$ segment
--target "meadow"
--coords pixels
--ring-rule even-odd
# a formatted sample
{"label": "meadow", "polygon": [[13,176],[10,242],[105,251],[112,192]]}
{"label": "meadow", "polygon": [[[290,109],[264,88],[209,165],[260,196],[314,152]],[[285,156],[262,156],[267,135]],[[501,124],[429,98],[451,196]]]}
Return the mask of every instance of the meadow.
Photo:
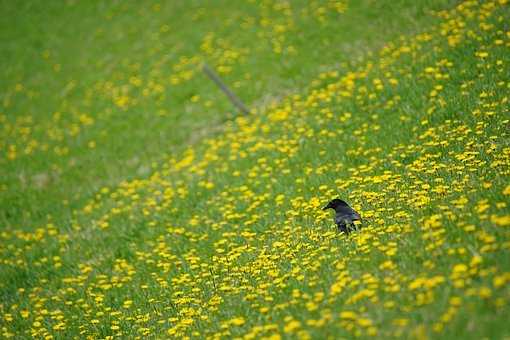
{"label": "meadow", "polygon": [[[137,338],[280,339],[373,338],[440,339],[509,339],[508,315],[510,311],[510,101],[510,3],[506,0],[470,1],[370,1],[294,1],[86,2],[69,0],[60,2],[0,2],[3,14],[0,23],[1,78],[0,85],[0,329],[1,338],[90,339]],[[360,230],[347,235],[337,232],[331,211],[321,210],[335,196],[346,200],[364,217]],[[200,69],[206,61],[252,110],[247,116],[237,112],[228,100]]]}

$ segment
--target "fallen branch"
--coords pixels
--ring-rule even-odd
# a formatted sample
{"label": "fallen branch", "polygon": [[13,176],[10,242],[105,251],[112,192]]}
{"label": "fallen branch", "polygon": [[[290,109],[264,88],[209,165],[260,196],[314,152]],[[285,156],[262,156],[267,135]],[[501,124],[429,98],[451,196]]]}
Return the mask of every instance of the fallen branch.
{"label": "fallen branch", "polygon": [[204,63],[202,67],[203,72],[217,85],[219,86],[221,90],[225,93],[232,103],[236,107],[245,114],[248,114],[249,112],[248,108],[245,105],[227,86],[219,77],[208,65]]}

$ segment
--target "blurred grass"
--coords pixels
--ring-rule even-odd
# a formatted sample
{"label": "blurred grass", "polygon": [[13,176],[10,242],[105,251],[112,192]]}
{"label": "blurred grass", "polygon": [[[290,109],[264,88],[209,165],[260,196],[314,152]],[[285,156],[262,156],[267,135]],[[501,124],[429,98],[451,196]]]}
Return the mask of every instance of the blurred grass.
{"label": "blurred grass", "polygon": [[[1,29],[4,80],[1,84],[2,114],[2,196],[1,304],[3,336],[109,337],[259,337],[264,336],[311,337],[502,338],[509,335],[505,322],[509,300],[508,182],[510,154],[508,142],[508,5],[503,1],[481,3],[356,1],[344,2],[232,2],[161,4],[118,3],[14,4],[5,1]],[[351,202],[367,221],[362,231],[348,238],[331,230],[330,217],[319,208],[337,194]],[[208,61],[255,111],[247,117],[237,117],[219,90],[199,72],[200,61]]]}

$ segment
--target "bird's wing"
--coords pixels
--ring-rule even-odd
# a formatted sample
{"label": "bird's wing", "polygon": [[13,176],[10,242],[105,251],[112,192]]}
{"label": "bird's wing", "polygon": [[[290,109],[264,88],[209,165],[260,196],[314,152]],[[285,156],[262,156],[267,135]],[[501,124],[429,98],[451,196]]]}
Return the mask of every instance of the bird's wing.
{"label": "bird's wing", "polygon": [[336,224],[340,224],[351,223],[352,221],[351,215],[350,214],[340,213],[340,212],[335,215],[335,222]]}
{"label": "bird's wing", "polygon": [[355,210],[350,207],[346,206],[348,207],[339,207],[337,214],[340,215],[345,215],[350,221],[355,220],[360,220],[361,218],[361,217]]}

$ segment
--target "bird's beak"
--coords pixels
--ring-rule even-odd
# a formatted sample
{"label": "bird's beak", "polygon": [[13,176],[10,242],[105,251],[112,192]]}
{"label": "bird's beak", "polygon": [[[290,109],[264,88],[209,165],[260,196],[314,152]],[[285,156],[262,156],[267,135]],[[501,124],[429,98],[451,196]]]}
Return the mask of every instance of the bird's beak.
{"label": "bird's beak", "polygon": [[326,210],[330,208],[328,204],[327,206],[323,207],[322,210]]}

